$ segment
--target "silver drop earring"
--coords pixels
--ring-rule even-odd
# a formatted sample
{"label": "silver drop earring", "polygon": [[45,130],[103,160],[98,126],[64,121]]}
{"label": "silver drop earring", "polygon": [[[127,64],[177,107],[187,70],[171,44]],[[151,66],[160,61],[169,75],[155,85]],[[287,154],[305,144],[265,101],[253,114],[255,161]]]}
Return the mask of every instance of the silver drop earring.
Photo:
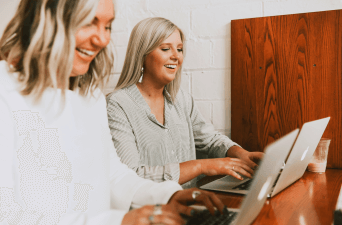
{"label": "silver drop earring", "polygon": [[143,78],[143,74],[144,68],[142,66],[141,71],[141,75],[139,81],[139,83],[141,83]]}

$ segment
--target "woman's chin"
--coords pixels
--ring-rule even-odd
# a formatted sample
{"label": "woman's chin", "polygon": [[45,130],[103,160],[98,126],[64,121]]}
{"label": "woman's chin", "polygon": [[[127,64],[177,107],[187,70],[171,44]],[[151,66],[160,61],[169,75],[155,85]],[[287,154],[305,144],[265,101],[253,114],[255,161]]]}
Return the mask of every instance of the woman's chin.
{"label": "woman's chin", "polygon": [[89,68],[89,66],[84,66],[80,68],[73,68],[72,72],[71,73],[70,77],[75,77],[86,74],[88,72]]}
{"label": "woman's chin", "polygon": [[167,84],[171,83],[175,78],[175,75],[171,75],[167,77],[168,79],[167,80]]}

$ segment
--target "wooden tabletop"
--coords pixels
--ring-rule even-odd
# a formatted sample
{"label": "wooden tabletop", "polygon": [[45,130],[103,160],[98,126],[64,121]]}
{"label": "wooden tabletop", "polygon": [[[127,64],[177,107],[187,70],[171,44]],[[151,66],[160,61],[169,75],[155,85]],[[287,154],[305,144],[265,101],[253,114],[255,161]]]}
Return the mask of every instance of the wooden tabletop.
{"label": "wooden tabletop", "polygon": [[[297,225],[331,225],[333,220],[333,215],[336,205],[337,200],[342,184],[342,169],[327,169],[326,173],[315,173],[306,171],[303,177],[275,196],[267,200],[264,206],[256,219],[253,223],[255,225],[264,224],[281,225],[286,224]],[[215,192],[224,203],[226,205],[230,208],[239,208],[243,199],[243,195],[233,194],[229,194],[221,192]],[[200,186],[213,180],[219,178],[219,176],[214,177],[206,177],[200,180],[196,185]]]}

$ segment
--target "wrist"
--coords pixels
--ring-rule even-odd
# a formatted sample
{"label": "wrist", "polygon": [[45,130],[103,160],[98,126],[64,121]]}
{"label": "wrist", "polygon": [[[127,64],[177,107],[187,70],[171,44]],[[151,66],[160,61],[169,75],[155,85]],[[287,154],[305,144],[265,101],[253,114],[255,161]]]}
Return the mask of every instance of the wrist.
{"label": "wrist", "polygon": [[203,159],[199,159],[201,160],[196,160],[198,163],[198,167],[199,175],[206,174],[207,168],[207,161],[209,160]]}
{"label": "wrist", "polygon": [[239,156],[243,155],[246,151],[246,150],[236,145],[235,145],[231,147],[227,150],[226,156],[228,157],[235,158],[239,158]]}
{"label": "wrist", "polygon": [[169,199],[167,203],[168,204],[172,203],[171,202],[174,198],[179,192],[180,191],[176,191]]}

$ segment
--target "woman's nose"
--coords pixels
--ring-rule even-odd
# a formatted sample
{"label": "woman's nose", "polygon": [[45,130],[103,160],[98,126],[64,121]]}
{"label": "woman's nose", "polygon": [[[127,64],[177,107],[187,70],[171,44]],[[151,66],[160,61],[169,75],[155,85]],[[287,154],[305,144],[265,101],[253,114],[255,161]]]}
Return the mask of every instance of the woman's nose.
{"label": "woman's nose", "polygon": [[110,40],[110,33],[105,29],[104,29],[100,28],[102,29],[97,29],[97,31],[93,38],[93,43],[98,47],[105,48],[108,44]]}
{"label": "woman's nose", "polygon": [[172,58],[173,59],[177,59],[178,60],[180,56],[179,57],[179,52],[177,50],[173,50],[172,53],[171,59]]}

